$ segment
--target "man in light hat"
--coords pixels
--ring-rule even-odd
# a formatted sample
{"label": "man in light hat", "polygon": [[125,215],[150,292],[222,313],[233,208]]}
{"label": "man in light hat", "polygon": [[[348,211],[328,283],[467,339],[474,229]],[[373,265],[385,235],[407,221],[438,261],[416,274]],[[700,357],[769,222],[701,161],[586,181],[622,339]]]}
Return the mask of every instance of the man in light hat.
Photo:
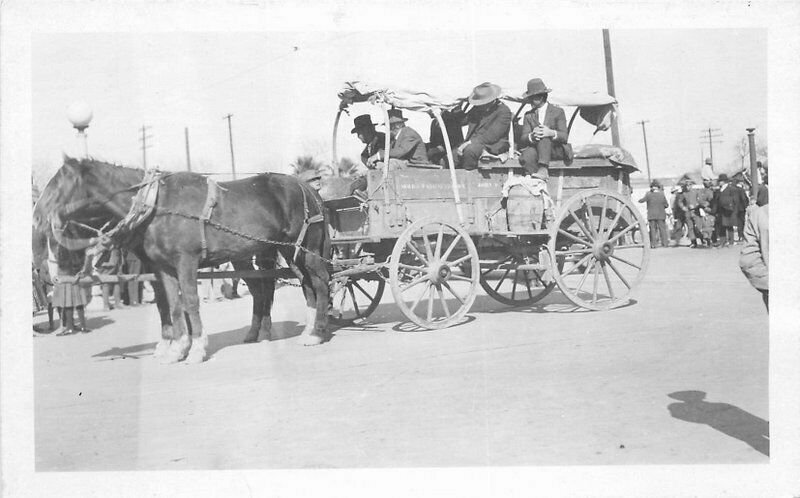
{"label": "man in light hat", "polygon": [[520,157],[520,162],[532,176],[546,181],[549,175],[548,170],[551,159],[563,159],[571,163],[572,158],[571,149],[567,144],[568,137],[566,116],[563,109],[553,104],[548,103],[548,95],[551,90],[538,77],[529,81],[523,97],[532,107],[531,111],[527,112],[523,119],[522,134],[519,141],[521,147],[525,147]]}
{"label": "man in light hat", "polygon": [[466,140],[455,150],[457,167],[469,170],[477,169],[480,157],[484,150],[495,155],[501,154],[508,151],[510,146],[508,138],[512,117],[512,112],[506,105],[499,100],[501,89],[498,85],[486,82],[475,87],[467,101],[473,107],[467,112],[459,110],[453,112],[461,117],[463,125],[468,125]]}

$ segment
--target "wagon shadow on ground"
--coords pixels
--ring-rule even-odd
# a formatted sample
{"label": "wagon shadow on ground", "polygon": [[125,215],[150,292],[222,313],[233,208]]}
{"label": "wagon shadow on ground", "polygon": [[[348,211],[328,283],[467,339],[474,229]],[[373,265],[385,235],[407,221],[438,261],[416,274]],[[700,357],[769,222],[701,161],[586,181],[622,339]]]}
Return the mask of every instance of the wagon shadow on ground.
{"label": "wagon shadow on ground", "polygon": [[[236,346],[246,346],[244,339],[249,326],[239,328],[221,332],[208,334],[207,357],[212,356],[224,348]],[[151,355],[155,349],[157,342],[153,341],[145,343],[123,347],[113,347],[102,352],[92,355],[93,359],[98,357],[99,361],[112,359],[125,358],[139,359]],[[284,340],[299,336],[303,329],[302,325],[295,321],[283,321],[273,323],[272,333],[269,342]],[[266,342],[265,338],[258,342]]]}

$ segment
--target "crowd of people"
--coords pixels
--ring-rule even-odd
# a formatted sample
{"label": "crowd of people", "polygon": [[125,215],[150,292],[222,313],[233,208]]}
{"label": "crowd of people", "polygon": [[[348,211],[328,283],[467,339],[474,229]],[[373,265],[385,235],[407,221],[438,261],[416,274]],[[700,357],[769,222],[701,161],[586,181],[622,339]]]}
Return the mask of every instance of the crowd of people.
{"label": "crowd of people", "polygon": [[[767,168],[759,162],[759,171],[762,179],[757,195],[752,199],[747,189],[739,182],[732,182],[726,173],[720,174],[716,180],[709,177],[704,177],[701,185],[697,185],[690,179],[684,177],[672,191],[672,199],[669,203],[663,187],[657,180],[652,182],[649,190],[638,202],[646,204],[649,227],[651,248],[666,247],[679,247],[684,236],[688,239],[690,248],[726,247],[744,243],[745,239],[744,233],[748,208],[752,205],[760,207],[768,204],[768,183]],[[671,227],[666,226],[671,219]]]}

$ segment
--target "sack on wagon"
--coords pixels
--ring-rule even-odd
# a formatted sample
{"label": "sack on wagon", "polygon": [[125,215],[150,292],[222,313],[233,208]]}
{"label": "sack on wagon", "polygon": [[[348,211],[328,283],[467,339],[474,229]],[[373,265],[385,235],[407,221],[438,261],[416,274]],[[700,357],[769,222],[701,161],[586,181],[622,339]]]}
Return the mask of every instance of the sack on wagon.
{"label": "sack on wagon", "polygon": [[502,188],[502,193],[506,206],[506,216],[509,232],[530,232],[546,228],[548,220],[553,219],[553,202],[549,195],[546,182],[539,179],[527,176],[509,176]]}

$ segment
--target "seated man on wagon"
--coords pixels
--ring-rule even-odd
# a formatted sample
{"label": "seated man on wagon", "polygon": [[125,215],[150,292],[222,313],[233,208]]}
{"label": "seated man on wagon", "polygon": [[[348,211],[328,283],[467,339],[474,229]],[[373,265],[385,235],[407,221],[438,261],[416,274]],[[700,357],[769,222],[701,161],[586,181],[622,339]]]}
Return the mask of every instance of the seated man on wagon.
{"label": "seated man on wagon", "polygon": [[[434,116],[432,112],[429,113],[432,119],[430,129],[430,140],[427,146],[427,153],[428,159],[431,164],[447,167],[447,156],[446,147],[443,134],[438,120]],[[444,122],[451,149],[454,154],[459,145],[464,142],[464,137],[460,120],[455,118],[452,112],[443,109],[441,116]]]}
{"label": "seated man on wagon", "polygon": [[510,146],[508,137],[512,119],[512,111],[500,100],[501,90],[499,86],[486,82],[475,87],[468,99],[468,103],[473,106],[467,113],[460,109],[453,112],[461,119],[461,125],[468,125],[466,140],[454,151],[457,167],[469,170],[477,169],[480,158],[484,151],[497,155],[508,152]]}
{"label": "seated man on wagon", "polygon": [[[391,139],[391,147],[389,153],[389,165],[391,169],[395,168],[402,169],[409,165],[427,165],[428,161],[425,142],[416,130],[405,125],[407,119],[403,117],[401,109],[392,109],[388,111]],[[378,151],[378,155],[383,156],[382,151]]]}
{"label": "seated man on wagon", "polygon": [[565,113],[563,109],[547,101],[551,89],[547,88],[541,79],[535,78],[528,82],[526,91],[523,95],[524,99],[531,104],[532,109],[524,115],[522,131],[519,143],[522,149],[519,161],[530,175],[545,181],[549,175],[548,171],[550,160],[557,159],[572,160],[572,150],[567,143],[568,133]]}
{"label": "seated man on wagon", "polygon": [[375,163],[379,157],[379,152],[383,150],[385,146],[385,134],[375,130],[375,124],[373,123],[369,114],[358,115],[354,120],[354,127],[350,132],[356,134],[359,140],[366,145],[361,153],[361,158],[362,164],[354,166],[353,173],[355,180],[351,186],[351,193],[358,190],[364,190],[367,185],[366,174],[371,165]]}

